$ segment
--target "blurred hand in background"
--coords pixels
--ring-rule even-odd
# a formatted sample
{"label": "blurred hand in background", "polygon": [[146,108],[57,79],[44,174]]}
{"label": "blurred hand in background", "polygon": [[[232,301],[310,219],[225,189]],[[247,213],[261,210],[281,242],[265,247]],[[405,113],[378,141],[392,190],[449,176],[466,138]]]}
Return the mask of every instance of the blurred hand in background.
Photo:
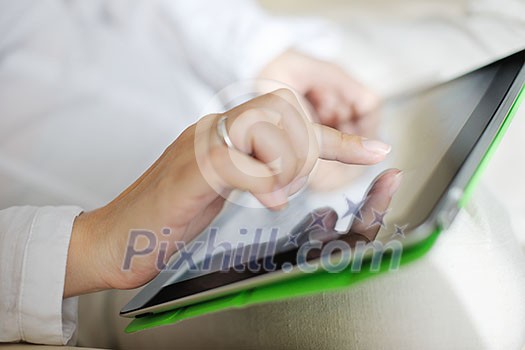
{"label": "blurred hand in background", "polygon": [[[259,78],[276,80],[289,85],[305,97],[312,106],[312,115],[315,121],[334,128],[346,133],[359,135],[365,137],[375,137],[379,119],[377,113],[380,101],[377,95],[354,79],[341,67],[333,63],[316,59],[292,50],[289,50],[279,56],[272,61],[261,71]],[[336,189],[347,184],[361,172],[355,166],[320,160],[316,170],[312,175],[310,184],[313,189],[323,191]]]}

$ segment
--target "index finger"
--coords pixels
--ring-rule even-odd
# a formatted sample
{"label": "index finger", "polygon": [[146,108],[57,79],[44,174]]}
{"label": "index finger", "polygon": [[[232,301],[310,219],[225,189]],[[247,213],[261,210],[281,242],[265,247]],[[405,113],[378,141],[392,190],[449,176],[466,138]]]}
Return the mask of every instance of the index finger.
{"label": "index finger", "polygon": [[333,160],[348,164],[353,164],[368,165],[375,164],[385,159],[386,155],[391,152],[391,146],[380,141],[365,138],[355,135],[346,134],[330,127],[318,124],[313,124],[314,130],[319,147],[319,158],[327,160]]}

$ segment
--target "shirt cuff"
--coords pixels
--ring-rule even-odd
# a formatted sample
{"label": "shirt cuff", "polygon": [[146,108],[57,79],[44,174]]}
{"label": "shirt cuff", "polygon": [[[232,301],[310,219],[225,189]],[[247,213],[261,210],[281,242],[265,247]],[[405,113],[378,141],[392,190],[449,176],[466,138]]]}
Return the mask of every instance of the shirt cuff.
{"label": "shirt cuff", "polygon": [[43,207],[38,209],[31,226],[24,256],[21,284],[19,314],[21,336],[24,341],[43,344],[64,345],[74,340],[77,320],[77,298],[63,299],[67,257],[70,239],[75,218],[81,213],[82,209],[77,207]]}

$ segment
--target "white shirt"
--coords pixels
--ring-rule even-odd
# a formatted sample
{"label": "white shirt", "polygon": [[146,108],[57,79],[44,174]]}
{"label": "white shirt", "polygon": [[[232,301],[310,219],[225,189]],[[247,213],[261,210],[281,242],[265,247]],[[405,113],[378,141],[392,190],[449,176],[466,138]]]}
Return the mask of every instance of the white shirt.
{"label": "white shirt", "polygon": [[[63,281],[72,222],[81,209],[91,209],[105,204],[136,179],[158,156],[186,125],[208,112],[201,110],[215,90],[233,81],[254,76],[263,65],[287,47],[292,46],[315,53],[332,54],[335,42],[322,26],[269,18],[247,0],[197,1],[113,1],[5,0],[0,3],[0,208],[13,208],[0,210],[0,341],[25,341],[50,344],[64,344],[73,340],[76,323],[76,298],[62,301]],[[480,44],[463,52],[463,69],[470,68],[472,55],[488,58],[513,48],[516,42],[523,42],[523,27],[513,25],[521,21],[522,5],[517,1],[508,1],[514,6],[500,6],[500,1],[472,1],[467,25],[461,27],[464,17],[460,17],[449,28],[466,28],[465,33],[442,36],[439,47],[426,32],[417,34],[420,26],[415,23],[402,31],[391,33],[393,37],[410,33],[418,37],[405,43],[422,44],[421,56],[414,55],[414,50],[373,45],[375,33],[385,27],[372,25],[367,32],[354,31],[351,49],[343,57],[354,57],[344,63],[377,88],[390,91],[388,83],[405,81],[407,71],[403,65],[417,71],[426,62],[425,72],[440,66],[436,62],[451,55],[446,50],[454,39],[458,49],[471,37],[479,39]],[[493,13],[499,13],[503,23],[513,21],[507,28],[494,21]],[[504,46],[500,53],[485,47],[487,43]],[[51,205],[56,207],[12,207],[27,204],[36,206]],[[68,204],[75,204],[81,207],[60,207]],[[347,20],[350,32],[353,24]],[[430,34],[442,31],[438,27]],[[484,30],[476,30],[482,23]]]}
{"label": "white shirt", "polygon": [[[69,239],[74,219],[83,209],[62,205],[75,204],[88,210],[105,204],[136,179],[188,125],[204,114],[201,109],[217,89],[236,80],[254,77],[265,64],[288,48],[294,47],[320,56],[333,54],[337,42],[323,24],[296,20],[291,22],[269,17],[251,2],[246,0],[210,1],[160,1],[92,0],[88,1],[19,0],[0,2],[0,207],[0,211],[0,342],[23,341],[58,345],[74,342],[77,298],[62,300]],[[13,207],[18,205],[57,205],[53,207]]]}

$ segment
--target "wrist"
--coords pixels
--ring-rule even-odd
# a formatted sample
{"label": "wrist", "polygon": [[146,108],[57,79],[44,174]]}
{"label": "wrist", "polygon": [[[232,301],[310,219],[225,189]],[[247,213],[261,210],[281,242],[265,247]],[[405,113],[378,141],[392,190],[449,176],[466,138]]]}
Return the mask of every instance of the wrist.
{"label": "wrist", "polygon": [[91,212],[82,212],[74,221],[68,252],[64,293],[65,298],[112,288],[105,277],[104,270],[107,266],[107,262],[102,261],[104,255],[100,250],[101,243],[100,240],[101,234],[104,230],[100,228],[102,223],[96,210]]}

